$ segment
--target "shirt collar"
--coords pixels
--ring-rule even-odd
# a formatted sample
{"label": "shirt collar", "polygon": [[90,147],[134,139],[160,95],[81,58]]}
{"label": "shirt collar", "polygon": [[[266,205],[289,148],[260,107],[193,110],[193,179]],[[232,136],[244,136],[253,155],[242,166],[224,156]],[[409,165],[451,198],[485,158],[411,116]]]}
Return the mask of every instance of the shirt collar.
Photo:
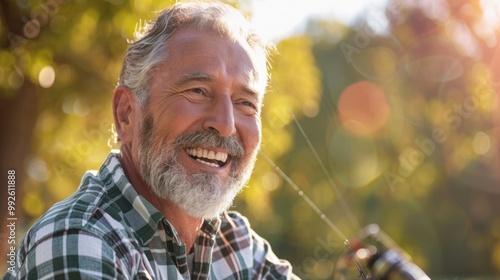
{"label": "shirt collar", "polygon": [[[155,235],[159,227],[159,223],[163,220],[168,232],[175,239],[180,240],[176,230],[160,211],[156,209],[153,205],[142,196],[138,194],[125,175],[123,168],[118,158],[119,151],[113,150],[108,156],[101,168],[99,173],[102,180],[106,185],[108,193],[111,198],[124,199],[130,207],[129,211],[123,210],[125,218],[128,225],[132,228],[137,239],[141,241],[142,245],[148,244]],[[205,219],[198,234],[203,235],[211,239],[214,239],[220,227],[221,221],[220,217],[209,220]]]}
{"label": "shirt collar", "polygon": [[214,239],[216,235],[220,228],[221,223],[221,219],[222,218],[218,217],[210,220],[206,219],[203,223],[200,229],[199,235],[203,235],[208,237],[209,238]]}
{"label": "shirt collar", "polygon": [[125,221],[129,227],[131,227],[136,237],[143,245],[148,243],[152,239],[156,232],[160,221],[164,219],[164,215],[160,212],[150,203],[145,198],[138,194],[127,178],[117,155],[118,151],[114,150],[107,157],[100,170],[100,177],[107,187],[108,196],[112,199],[117,200],[121,200],[119,205],[128,205],[127,209],[122,209]]}

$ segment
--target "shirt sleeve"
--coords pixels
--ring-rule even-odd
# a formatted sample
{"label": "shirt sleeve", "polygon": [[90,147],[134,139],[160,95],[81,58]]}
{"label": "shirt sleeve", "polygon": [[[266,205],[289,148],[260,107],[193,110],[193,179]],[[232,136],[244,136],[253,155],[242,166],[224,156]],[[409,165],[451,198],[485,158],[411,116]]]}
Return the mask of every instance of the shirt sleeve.
{"label": "shirt sleeve", "polygon": [[292,273],[292,266],[288,261],[284,260],[278,258],[272,250],[271,246],[267,241],[252,230],[251,229],[251,234],[253,242],[254,266],[255,275],[255,279],[301,279]]}
{"label": "shirt sleeve", "polygon": [[120,258],[117,253],[115,248],[106,241],[105,238],[101,238],[89,232],[81,230],[67,230],[55,233],[39,241],[20,259],[18,268],[17,279],[129,279],[126,267],[124,261],[127,258]]}
{"label": "shirt sleeve", "polygon": [[252,249],[253,258],[252,279],[256,280],[261,279],[301,279],[292,273],[292,266],[288,261],[280,259],[276,256],[267,240],[266,240],[255,232],[251,227],[247,219],[237,212],[232,211],[227,214],[228,219],[232,220],[237,235],[239,234],[247,236],[250,240],[249,243]]}

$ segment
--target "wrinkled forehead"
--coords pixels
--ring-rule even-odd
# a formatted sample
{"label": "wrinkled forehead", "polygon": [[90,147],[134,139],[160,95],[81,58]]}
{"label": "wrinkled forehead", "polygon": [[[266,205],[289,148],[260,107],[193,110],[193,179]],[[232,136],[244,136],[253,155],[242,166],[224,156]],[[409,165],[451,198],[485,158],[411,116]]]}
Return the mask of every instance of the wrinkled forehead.
{"label": "wrinkled forehead", "polygon": [[[265,50],[261,47],[251,46],[244,37],[233,34],[224,34],[214,30],[199,28],[183,28],[177,30],[170,35],[167,41],[166,61],[177,54],[191,51],[193,52],[198,51],[198,55],[208,55],[229,57],[233,58],[232,63],[240,71],[245,73],[253,87],[258,93],[263,95],[266,89],[268,77],[267,66],[267,58]],[[201,54],[199,50],[205,50],[209,53]],[[217,49],[217,52],[212,51]]]}

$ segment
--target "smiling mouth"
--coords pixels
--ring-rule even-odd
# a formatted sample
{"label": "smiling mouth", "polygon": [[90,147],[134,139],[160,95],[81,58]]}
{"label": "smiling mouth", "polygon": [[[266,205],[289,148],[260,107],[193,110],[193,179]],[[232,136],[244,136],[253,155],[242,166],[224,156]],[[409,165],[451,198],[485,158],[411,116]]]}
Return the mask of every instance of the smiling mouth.
{"label": "smiling mouth", "polygon": [[189,156],[195,160],[199,162],[208,166],[215,167],[221,167],[225,165],[228,159],[228,153],[215,151],[202,148],[187,148],[186,151]]}

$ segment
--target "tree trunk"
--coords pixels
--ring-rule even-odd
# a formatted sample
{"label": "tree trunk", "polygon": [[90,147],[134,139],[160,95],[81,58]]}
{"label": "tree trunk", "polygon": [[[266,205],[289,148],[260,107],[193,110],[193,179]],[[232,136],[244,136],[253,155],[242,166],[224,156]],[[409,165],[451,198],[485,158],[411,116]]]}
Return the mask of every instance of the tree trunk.
{"label": "tree trunk", "polygon": [[[39,98],[37,92],[37,86],[27,79],[25,79],[22,86],[18,89],[14,96],[7,97],[3,92],[0,96],[0,129],[2,136],[0,139],[0,178],[2,185],[0,192],[0,276],[6,271],[8,265],[6,261],[10,246],[15,245],[17,249],[22,236],[18,236],[19,229],[23,215],[22,207],[21,203],[22,199],[22,193],[23,179],[26,175],[25,168],[25,160],[31,151],[32,145],[32,136],[38,113],[38,105]],[[13,37],[21,38],[23,24],[22,17],[18,6],[13,1],[0,1],[1,15],[2,23],[6,28],[9,39]],[[9,170],[15,170],[15,202],[13,216],[9,215],[8,206],[8,178]],[[15,234],[16,244],[9,244],[9,239],[12,234],[7,225],[14,222],[16,229]],[[0,48],[15,51],[13,42],[8,40],[7,45],[3,44]],[[9,219],[7,218],[17,218],[17,220]]]}

